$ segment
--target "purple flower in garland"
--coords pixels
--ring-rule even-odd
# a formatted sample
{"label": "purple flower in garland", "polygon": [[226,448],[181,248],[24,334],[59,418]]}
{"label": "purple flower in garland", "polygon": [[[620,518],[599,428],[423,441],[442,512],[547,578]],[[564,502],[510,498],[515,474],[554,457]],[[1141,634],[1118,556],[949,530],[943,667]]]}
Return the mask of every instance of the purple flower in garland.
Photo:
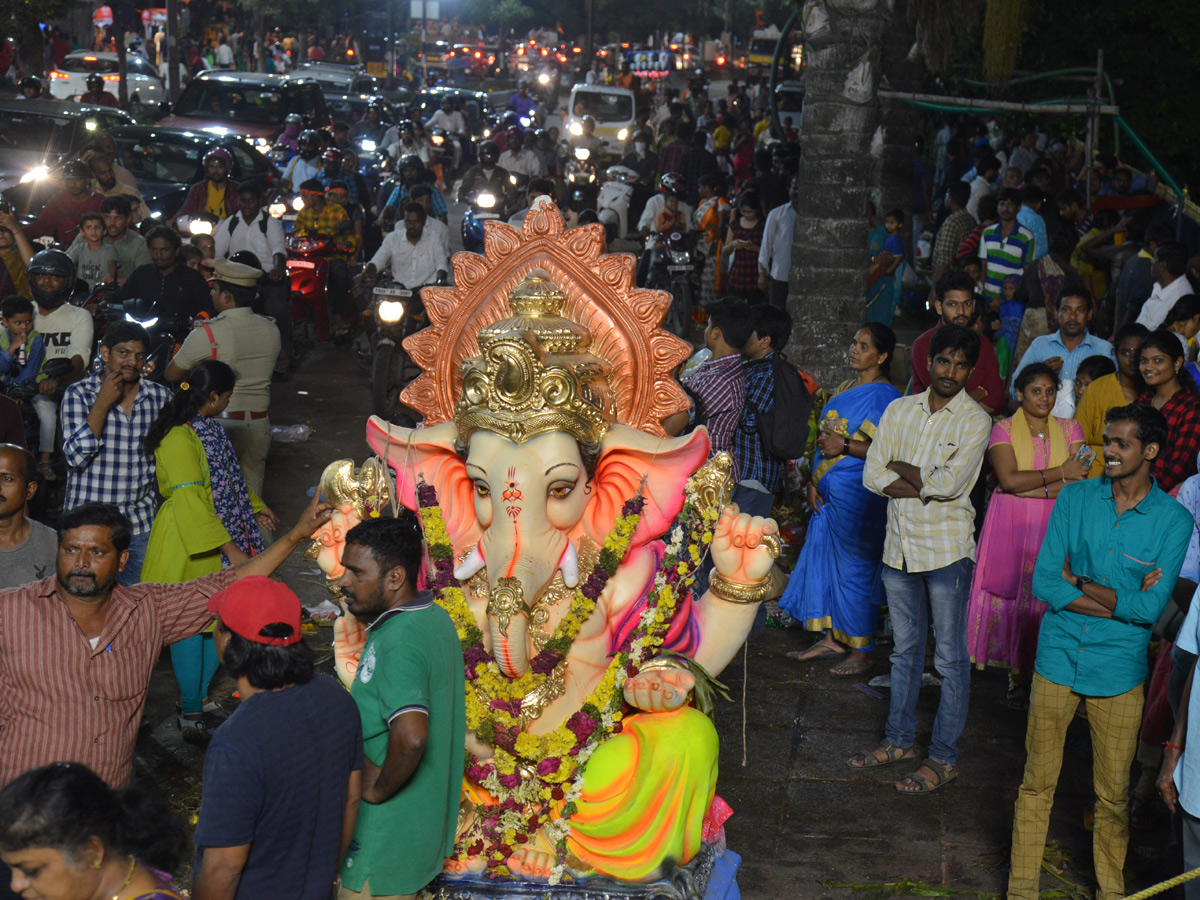
{"label": "purple flower in garland", "polygon": [[591,716],[581,711],[572,715],[568,720],[566,724],[567,728],[574,734],[578,742],[583,743],[596,729],[599,725]]}
{"label": "purple flower in garland", "polygon": [[552,673],[562,659],[562,653],[554,648],[546,647],[531,661],[531,667],[534,673],[540,675],[548,675]]}
{"label": "purple flower in garland", "polygon": [[554,774],[559,770],[562,761],[556,757],[546,757],[538,763],[536,771],[539,776],[544,777]]}
{"label": "purple flower in garland", "polygon": [[498,780],[501,785],[507,789],[512,790],[520,786],[522,779],[519,774],[514,773],[503,775],[498,776]]}
{"label": "purple flower in garland", "polygon": [[425,507],[435,506],[437,502],[436,490],[430,485],[422,481],[418,484],[417,488],[418,502],[420,506]]}
{"label": "purple flower in garland", "polygon": [[468,672],[473,672],[478,665],[486,663],[493,657],[479,644],[475,644],[464,651],[464,659]]}
{"label": "purple flower in garland", "polygon": [[514,718],[519,717],[521,710],[521,701],[514,698],[514,700],[493,700],[489,703],[490,708],[502,711]]}

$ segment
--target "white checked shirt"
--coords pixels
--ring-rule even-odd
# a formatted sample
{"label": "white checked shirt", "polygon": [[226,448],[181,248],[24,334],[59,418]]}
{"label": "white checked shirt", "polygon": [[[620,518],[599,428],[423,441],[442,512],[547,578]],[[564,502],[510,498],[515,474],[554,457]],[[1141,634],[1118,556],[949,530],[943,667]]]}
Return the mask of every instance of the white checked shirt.
{"label": "white checked shirt", "polygon": [[[240,212],[219,222],[213,230],[216,258],[228,258],[239,251],[249,251],[259,259],[262,270],[268,273],[274,266],[274,254],[287,255],[282,221],[270,216],[264,208],[255,219],[248,223]],[[267,224],[265,234],[261,223],[265,219]],[[229,225],[236,221],[231,234]]]}
{"label": "white checked shirt", "polygon": [[64,451],[69,470],[63,510],[69,510],[87,502],[113,503],[131,521],[134,534],[149,532],[153,521],[156,507],[154,455],[145,453],[141,442],[172,393],[165,386],[142,379],[130,416],[119,403],[109,411],[101,438],[94,435],[86,420],[98,394],[104,375],[101,371],[68,387],[64,394],[61,410]]}
{"label": "white checked shirt", "polygon": [[424,231],[420,240],[414,246],[407,238],[403,223],[402,222],[388,235],[370,261],[378,273],[390,268],[392,278],[410,289],[433,283],[439,270],[449,271],[449,264],[440,240],[428,231]]}
{"label": "white checked shirt", "polygon": [[963,558],[975,559],[974,510],[968,496],[978,477],[992,422],[987,413],[962,390],[938,411],[930,413],[929,391],[896,399],[884,410],[867,454],[863,476],[864,487],[879,495],[900,476],[885,467],[895,460],[919,467],[923,485],[919,498],[889,498],[883,562],[893,568],[918,573],[943,568]]}
{"label": "white checked shirt", "polygon": [[759,265],[768,272],[770,278],[776,281],[789,281],[792,244],[796,214],[790,202],[771,210],[766,219],[758,260]]}

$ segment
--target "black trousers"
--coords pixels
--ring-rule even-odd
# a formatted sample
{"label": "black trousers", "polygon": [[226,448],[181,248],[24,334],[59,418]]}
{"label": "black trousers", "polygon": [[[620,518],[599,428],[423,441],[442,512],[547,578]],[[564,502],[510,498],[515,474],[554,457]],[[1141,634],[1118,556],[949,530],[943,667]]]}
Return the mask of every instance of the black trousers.
{"label": "black trousers", "polygon": [[789,281],[782,281],[771,278],[769,282],[768,292],[770,305],[786,310],[787,304]]}

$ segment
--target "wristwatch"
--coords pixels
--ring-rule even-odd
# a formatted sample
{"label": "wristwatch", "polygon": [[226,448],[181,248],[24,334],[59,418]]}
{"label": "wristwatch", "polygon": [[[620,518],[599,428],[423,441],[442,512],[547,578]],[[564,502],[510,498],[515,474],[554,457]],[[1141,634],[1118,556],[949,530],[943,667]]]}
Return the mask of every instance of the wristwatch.
{"label": "wristwatch", "polygon": [[1094,582],[1094,579],[1085,575],[1079,575],[1075,577],[1074,584],[1078,590],[1082,591],[1085,585]]}

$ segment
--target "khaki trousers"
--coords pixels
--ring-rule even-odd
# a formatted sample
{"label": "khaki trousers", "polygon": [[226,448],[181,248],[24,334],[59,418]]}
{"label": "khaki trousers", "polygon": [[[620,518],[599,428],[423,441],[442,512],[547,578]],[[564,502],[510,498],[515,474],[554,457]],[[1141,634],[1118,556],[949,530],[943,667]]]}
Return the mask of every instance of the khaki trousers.
{"label": "khaki trousers", "polygon": [[265,417],[258,419],[231,419],[221,418],[217,420],[225,430],[241,465],[243,476],[249,489],[261,499],[263,495],[263,484],[265,476],[265,465],[271,442],[270,419]]}
{"label": "khaki trousers", "polygon": [[[1015,806],[1008,900],[1038,900],[1040,876],[1050,813],[1060,770],[1067,729],[1082,697],[1069,687],[1053,683],[1035,672],[1033,676],[1026,741],[1027,762]],[[1128,800],[1130,768],[1136,752],[1143,705],[1143,688],[1140,684],[1128,692],[1110,697],[1084,697],[1092,737],[1094,786],[1096,797],[1093,847],[1098,888],[1097,900],[1121,900],[1125,895],[1122,871],[1128,846]]]}

